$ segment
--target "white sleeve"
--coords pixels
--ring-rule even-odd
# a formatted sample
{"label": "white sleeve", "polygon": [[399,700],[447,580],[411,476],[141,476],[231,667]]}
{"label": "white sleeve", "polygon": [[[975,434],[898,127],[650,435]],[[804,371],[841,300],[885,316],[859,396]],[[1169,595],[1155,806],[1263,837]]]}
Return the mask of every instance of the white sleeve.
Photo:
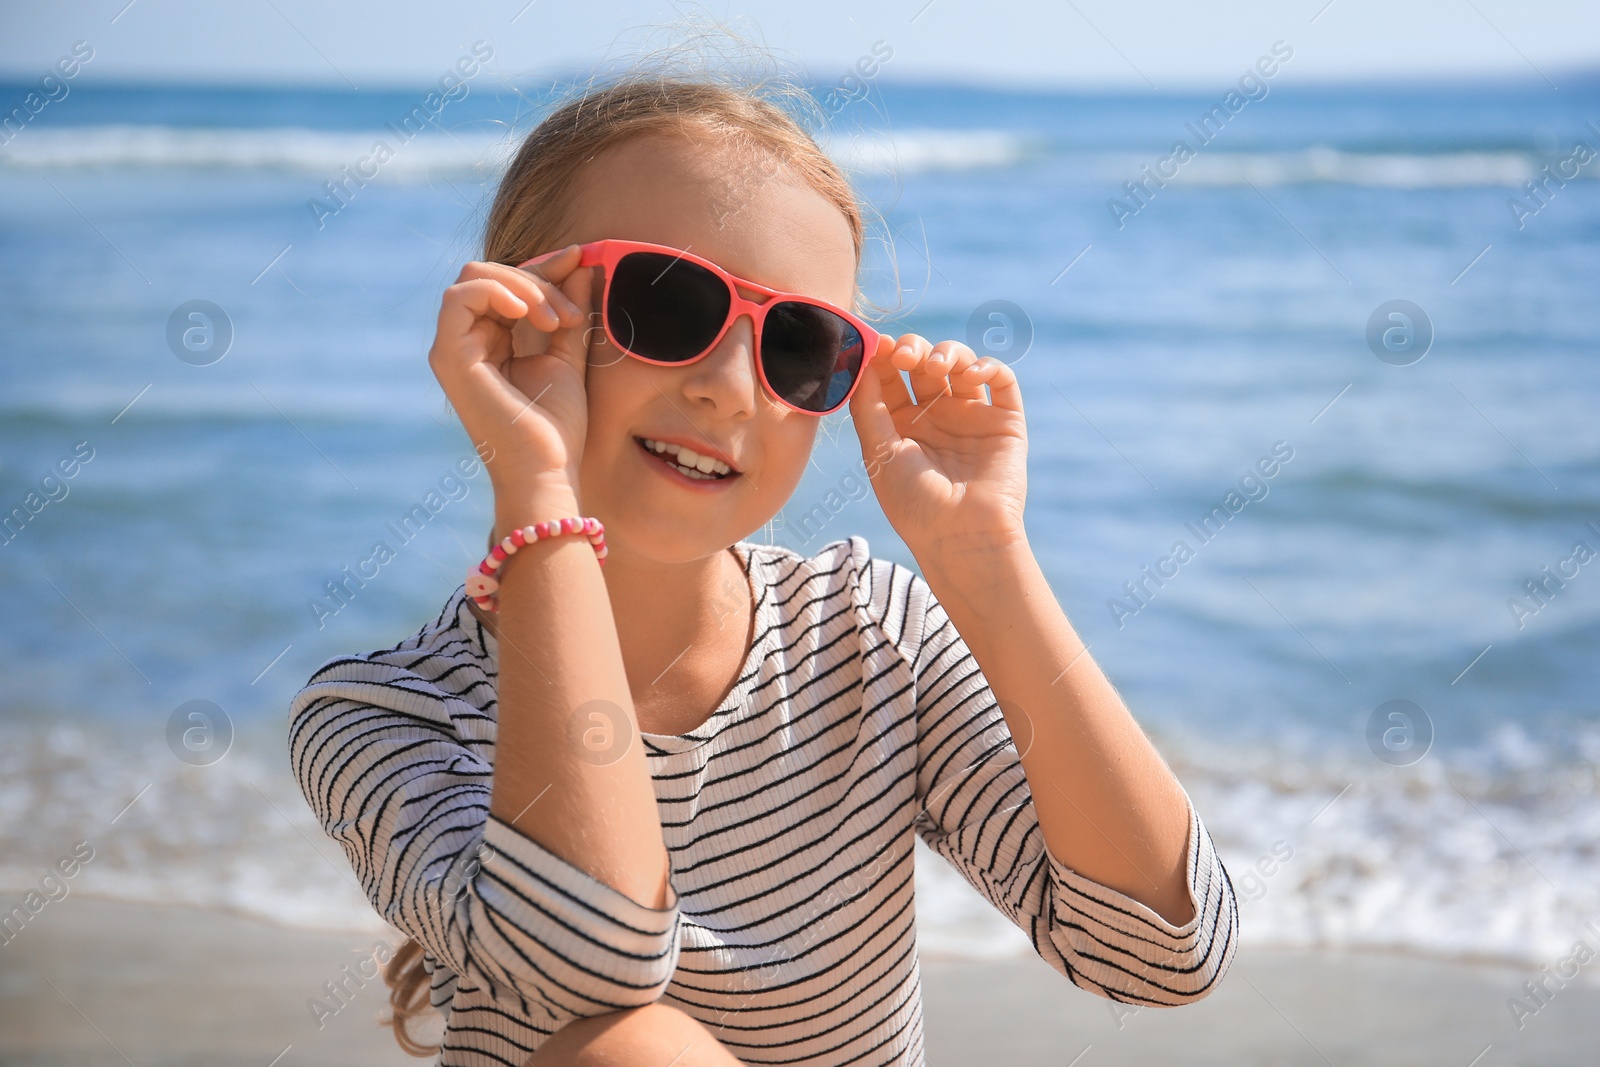
{"label": "white sleeve", "polygon": [[375,911],[458,975],[459,988],[485,988],[495,999],[517,1006],[542,1026],[546,1014],[559,1025],[573,1019],[646,1004],[659,998],[676,970],[680,911],[676,895],[660,910],[647,908],[554,854],[489,811],[493,767],[454,728],[452,715],[482,716],[482,711],[396,662],[362,658],[333,660],[321,667],[291,702],[289,744],[297,781],[325,831],[342,846]]}
{"label": "white sleeve", "polygon": [[1231,883],[1198,815],[1190,804],[1186,878],[1194,913],[1186,925],[1172,925],[1143,903],[1075,872],[1054,856],[1046,845],[1019,754],[997,702],[974,657],[926,582],[907,567],[879,560],[881,580],[893,583],[886,608],[898,616],[886,625],[913,671],[918,729],[917,792],[924,809],[916,821],[919,836],[1028,936],[1040,957],[1078,985],[1106,998],[1152,1005],[1178,1005],[1205,997],[1230,965],[1236,946],[1237,907]]}

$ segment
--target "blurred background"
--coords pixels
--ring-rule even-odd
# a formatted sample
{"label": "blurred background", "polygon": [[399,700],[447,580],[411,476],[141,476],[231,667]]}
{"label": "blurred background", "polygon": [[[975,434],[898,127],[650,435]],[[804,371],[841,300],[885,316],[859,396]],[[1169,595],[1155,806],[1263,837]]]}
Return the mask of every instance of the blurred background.
{"label": "blurred background", "polygon": [[[287,700],[327,658],[392,645],[435,616],[481,551],[492,507],[487,477],[452,478],[471,449],[425,362],[441,291],[481,249],[482,221],[504,162],[560,91],[720,19],[813,88],[824,121],[815,130],[877,213],[863,287],[896,331],[960,339],[1017,366],[1030,424],[1029,534],[1064,609],[1184,782],[1219,846],[1240,898],[1242,946],[1236,975],[1207,1002],[1175,1012],[1134,1011],[1075,992],[937,857],[919,852],[919,926],[927,988],[930,1062],[1441,1063],[1594,1063],[1600,989],[1600,715],[1600,303],[1600,12],[1576,2],[1014,3],[605,5],[251,2],[110,1],[0,10],[0,657],[0,1064],[410,1062],[374,1022],[382,981],[325,989],[387,933],[296,789],[285,750]],[[804,484],[760,538],[809,554],[850,533],[914,565],[870,496],[848,413],[828,418]],[[382,539],[397,555],[352,595],[330,592]],[[408,540],[390,526],[428,499],[431,520]]]}

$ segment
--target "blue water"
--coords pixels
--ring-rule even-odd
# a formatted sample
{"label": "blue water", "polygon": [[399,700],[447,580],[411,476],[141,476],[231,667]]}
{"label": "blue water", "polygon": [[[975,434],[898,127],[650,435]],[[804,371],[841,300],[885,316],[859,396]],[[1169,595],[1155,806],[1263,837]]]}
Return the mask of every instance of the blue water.
{"label": "blue water", "polygon": [[[1600,801],[1592,765],[1600,750],[1600,558],[1533,601],[1523,586],[1584,546],[1600,554],[1599,160],[1586,165],[1519,226],[1507,202],[1579,140],[1600,151],[1600,83],[1568,82],[1556,93],[1543,83],[1309,90],[1277,83],[1203,146],[1186,128],[1227,90],[1183,96],[1057,95],[886,85],[836,118],[828,142],[876,209],[899,271],[874,241],[865,289],[882,304],[904,288],[891,330],[965,339],[979,305],[1009,300],[1032,326],[1031,348],[1004,352],[1021,377],[1030,433],[1029,534],[1066,613],[1184,779],[1231,865],[1246,865],[1278,838],[1295,842],[1298,857],[1248,909],[1246,935],[1295,943],[1356,943],[1537,958],[1600,905]],[[538,92],[479,84],[319,229],[307,202],[422,97],[418,93],[76,88],[0,149],[0,509],[18,507],[81,441],[94,453],[0,549],[6,685],[0,695],[13,782],[0,796],[11,854],[43,857],[88,820],[103,823],[148,782],[162,782],[119,826],[101,891],[136,896],[185,894],[302,921],[326,919],[300,888],[334,876],[316,861],[271,893],[259,884],[306,858],[281,746],[286,700],[326,657],[390,644],[433,615],[480,552],[492,501],[477,477],[337,615],[319,620],[309,604],[471,451],[425,363],[440,292],[477,248],[498,165],[538,113]],[[806,479],[764,536],[803,551],[857,532],[881,555],[914,562],[868,496],[809,529],[799,521],[861,463],[847,414],[828,419]],[[172,709],[192,698],[215,701],[235,723],[238,757],[201,772],[176,766],[161,740]],[[1417,703],[1433,725],[1433,750],[1405,768],[1378,761],[1366,741],[1373,709],[1395,697]],[[1373,309],[1398,298],[1424,308],[1435,337],[1424,359],[1404,367],[1379,360],[1364,338]],[[234,332],[227,355],[206,367],[180,361],[167,344],[168,316],[191,299],[219,304]],[[1107,203],[1182,137],[1197,154],[1119,225]],[[1205,543],[1190,531],[1276,445],[1293,456]],[[148,869],[155,849],[234,872],[212,896]],[[1124,592],[1182,540],[1193,557],[1135,601]],[[996,932],[949,904],[950,945],[969,950]],[[203,829],[175,830],[157,811],[206,812]],[[18,859],[0,883],[34,880]],[[279,798],[265,813],[249,786]]]}

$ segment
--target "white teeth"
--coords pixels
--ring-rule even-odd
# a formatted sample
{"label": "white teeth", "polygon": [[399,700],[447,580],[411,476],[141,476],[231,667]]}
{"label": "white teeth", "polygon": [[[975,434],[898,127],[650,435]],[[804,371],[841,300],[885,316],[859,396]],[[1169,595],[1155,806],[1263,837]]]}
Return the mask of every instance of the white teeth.
{"label": "white teeth", "polygon": [[732,473],[732,468],[727,464],[711,456],[701,455],[690,449],[674,444],[666,443],[650,439],[642,439],[647,447],[656,453],[673,456],[677,466],[692,477],[698,475],[702,477],[723,476]]}

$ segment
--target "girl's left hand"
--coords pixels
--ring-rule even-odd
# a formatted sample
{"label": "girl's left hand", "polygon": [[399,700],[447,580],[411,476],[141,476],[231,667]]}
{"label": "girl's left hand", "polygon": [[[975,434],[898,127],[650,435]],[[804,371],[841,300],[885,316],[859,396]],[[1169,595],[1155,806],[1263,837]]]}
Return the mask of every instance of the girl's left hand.
{"label": "girl's left hand", "polygon": [[[951,339],[933,345],[920,335],[906,334],[897,339],[880,335],[878,347],[850,404],[868,474],[878,500],[891,524],[920,560],[947,552],[1006,545],[1024,537],[1023,512],[1026,489],[1026,431],[1019,386],[1012,367],[993,357],[978,358],[970,347]],[[916,403],[899,372],[909,370]],[[991,399],[985,399],[983,385],[989,385]]]}

